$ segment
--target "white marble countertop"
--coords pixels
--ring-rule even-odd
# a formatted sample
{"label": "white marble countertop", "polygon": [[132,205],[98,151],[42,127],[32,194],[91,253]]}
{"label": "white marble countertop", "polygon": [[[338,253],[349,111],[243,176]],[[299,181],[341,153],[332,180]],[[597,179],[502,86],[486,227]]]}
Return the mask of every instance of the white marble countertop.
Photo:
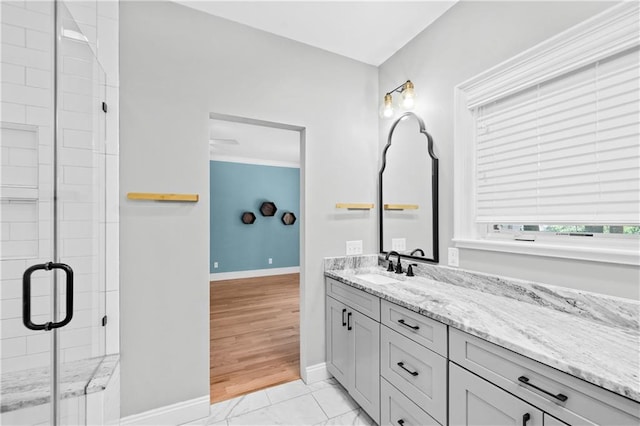
{"label": "white marble countertop", "polygon": [[[349,265],[340,264],[340,257],[325,260],[325,275],[344,283],[466,332],[631,399],[640,402],[640,302],[606,296],[559,287],[506,279],[427,264],[415,278],[388,272],[381,266],[372,266],[372,259],[359,260]],[[374,284],[356,277],[365,273],[384,275],[399,282],[390,284]],[[447,282],[427,278],[443,273]],[[459,277],[466,273],[473,278]]]}
{"label": "white marble countertop", "polygon": [[[4,413],[24,408],[48,403],[51,397],[50,380],[50,371],[49,367],[26,369],[3,374],[1,379],[0,412]],[[61,368],[60,389],[61,398],[64,399],[101,391],[105,389],[119,361],[119,354],[80,360],[62,364]]]}

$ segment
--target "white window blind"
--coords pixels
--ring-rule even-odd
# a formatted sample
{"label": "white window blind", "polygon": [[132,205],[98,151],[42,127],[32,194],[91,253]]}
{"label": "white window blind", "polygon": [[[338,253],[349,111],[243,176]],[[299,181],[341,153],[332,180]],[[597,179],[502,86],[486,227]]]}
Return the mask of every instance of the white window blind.
{"label": "white window blind", "polygon": [[476,128],[476,221],[481,223],[640,224],[640,50],[634,48],[483,106],[474,109]]}

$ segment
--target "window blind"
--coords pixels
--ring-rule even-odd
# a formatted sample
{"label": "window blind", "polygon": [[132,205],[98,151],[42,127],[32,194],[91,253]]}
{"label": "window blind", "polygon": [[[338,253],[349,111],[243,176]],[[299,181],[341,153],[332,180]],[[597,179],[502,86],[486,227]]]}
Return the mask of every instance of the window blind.
{"label": "window blind", "polygon": [[476,220],[481,223],[640,224],[640,50],[634,48],[485,105],[474,108],[476,145]]}

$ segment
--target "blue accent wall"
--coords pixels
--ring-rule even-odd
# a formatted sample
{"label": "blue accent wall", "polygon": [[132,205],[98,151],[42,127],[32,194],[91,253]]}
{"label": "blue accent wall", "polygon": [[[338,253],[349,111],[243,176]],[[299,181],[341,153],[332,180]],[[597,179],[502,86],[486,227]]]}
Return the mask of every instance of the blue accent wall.
{"label": "blue accent wall", "polygon": [[[296,168],[267,166],[217,161],[210,161],[210,273],[216,273],[299,266],[300,180],[300,170]],[[259,209],[263,201],[273,201],[277,207],[277,213],[271,217],[262,216]],[[293,212],[297,219],[295,224],[287,226],[282,223],[281,216],[286,211]],[[244,211],[252,211],[257,218],[253,224],[248,225],[241,223],[241,216]],[[214,262],[218,262],[218,268],[214,270]],[[269,257],[273,260],[272,265],[268,264]]]}

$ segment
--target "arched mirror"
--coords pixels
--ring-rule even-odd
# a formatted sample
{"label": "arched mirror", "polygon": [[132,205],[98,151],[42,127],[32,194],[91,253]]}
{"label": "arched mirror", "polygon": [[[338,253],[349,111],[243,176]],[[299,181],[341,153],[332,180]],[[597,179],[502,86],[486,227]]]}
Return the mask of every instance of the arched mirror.
{"label": "arched mirror", "polygon": [[439,261],[438,244],[438,161],[433,151],[433,139],[425,129],[424,123],[415,113],[407,112],[396,120],[391,127],[386,145],[383,151],[381,169],[379,175],[379,185],[380,251],[384,254],[394,250],[404,257],[435,263]]}

